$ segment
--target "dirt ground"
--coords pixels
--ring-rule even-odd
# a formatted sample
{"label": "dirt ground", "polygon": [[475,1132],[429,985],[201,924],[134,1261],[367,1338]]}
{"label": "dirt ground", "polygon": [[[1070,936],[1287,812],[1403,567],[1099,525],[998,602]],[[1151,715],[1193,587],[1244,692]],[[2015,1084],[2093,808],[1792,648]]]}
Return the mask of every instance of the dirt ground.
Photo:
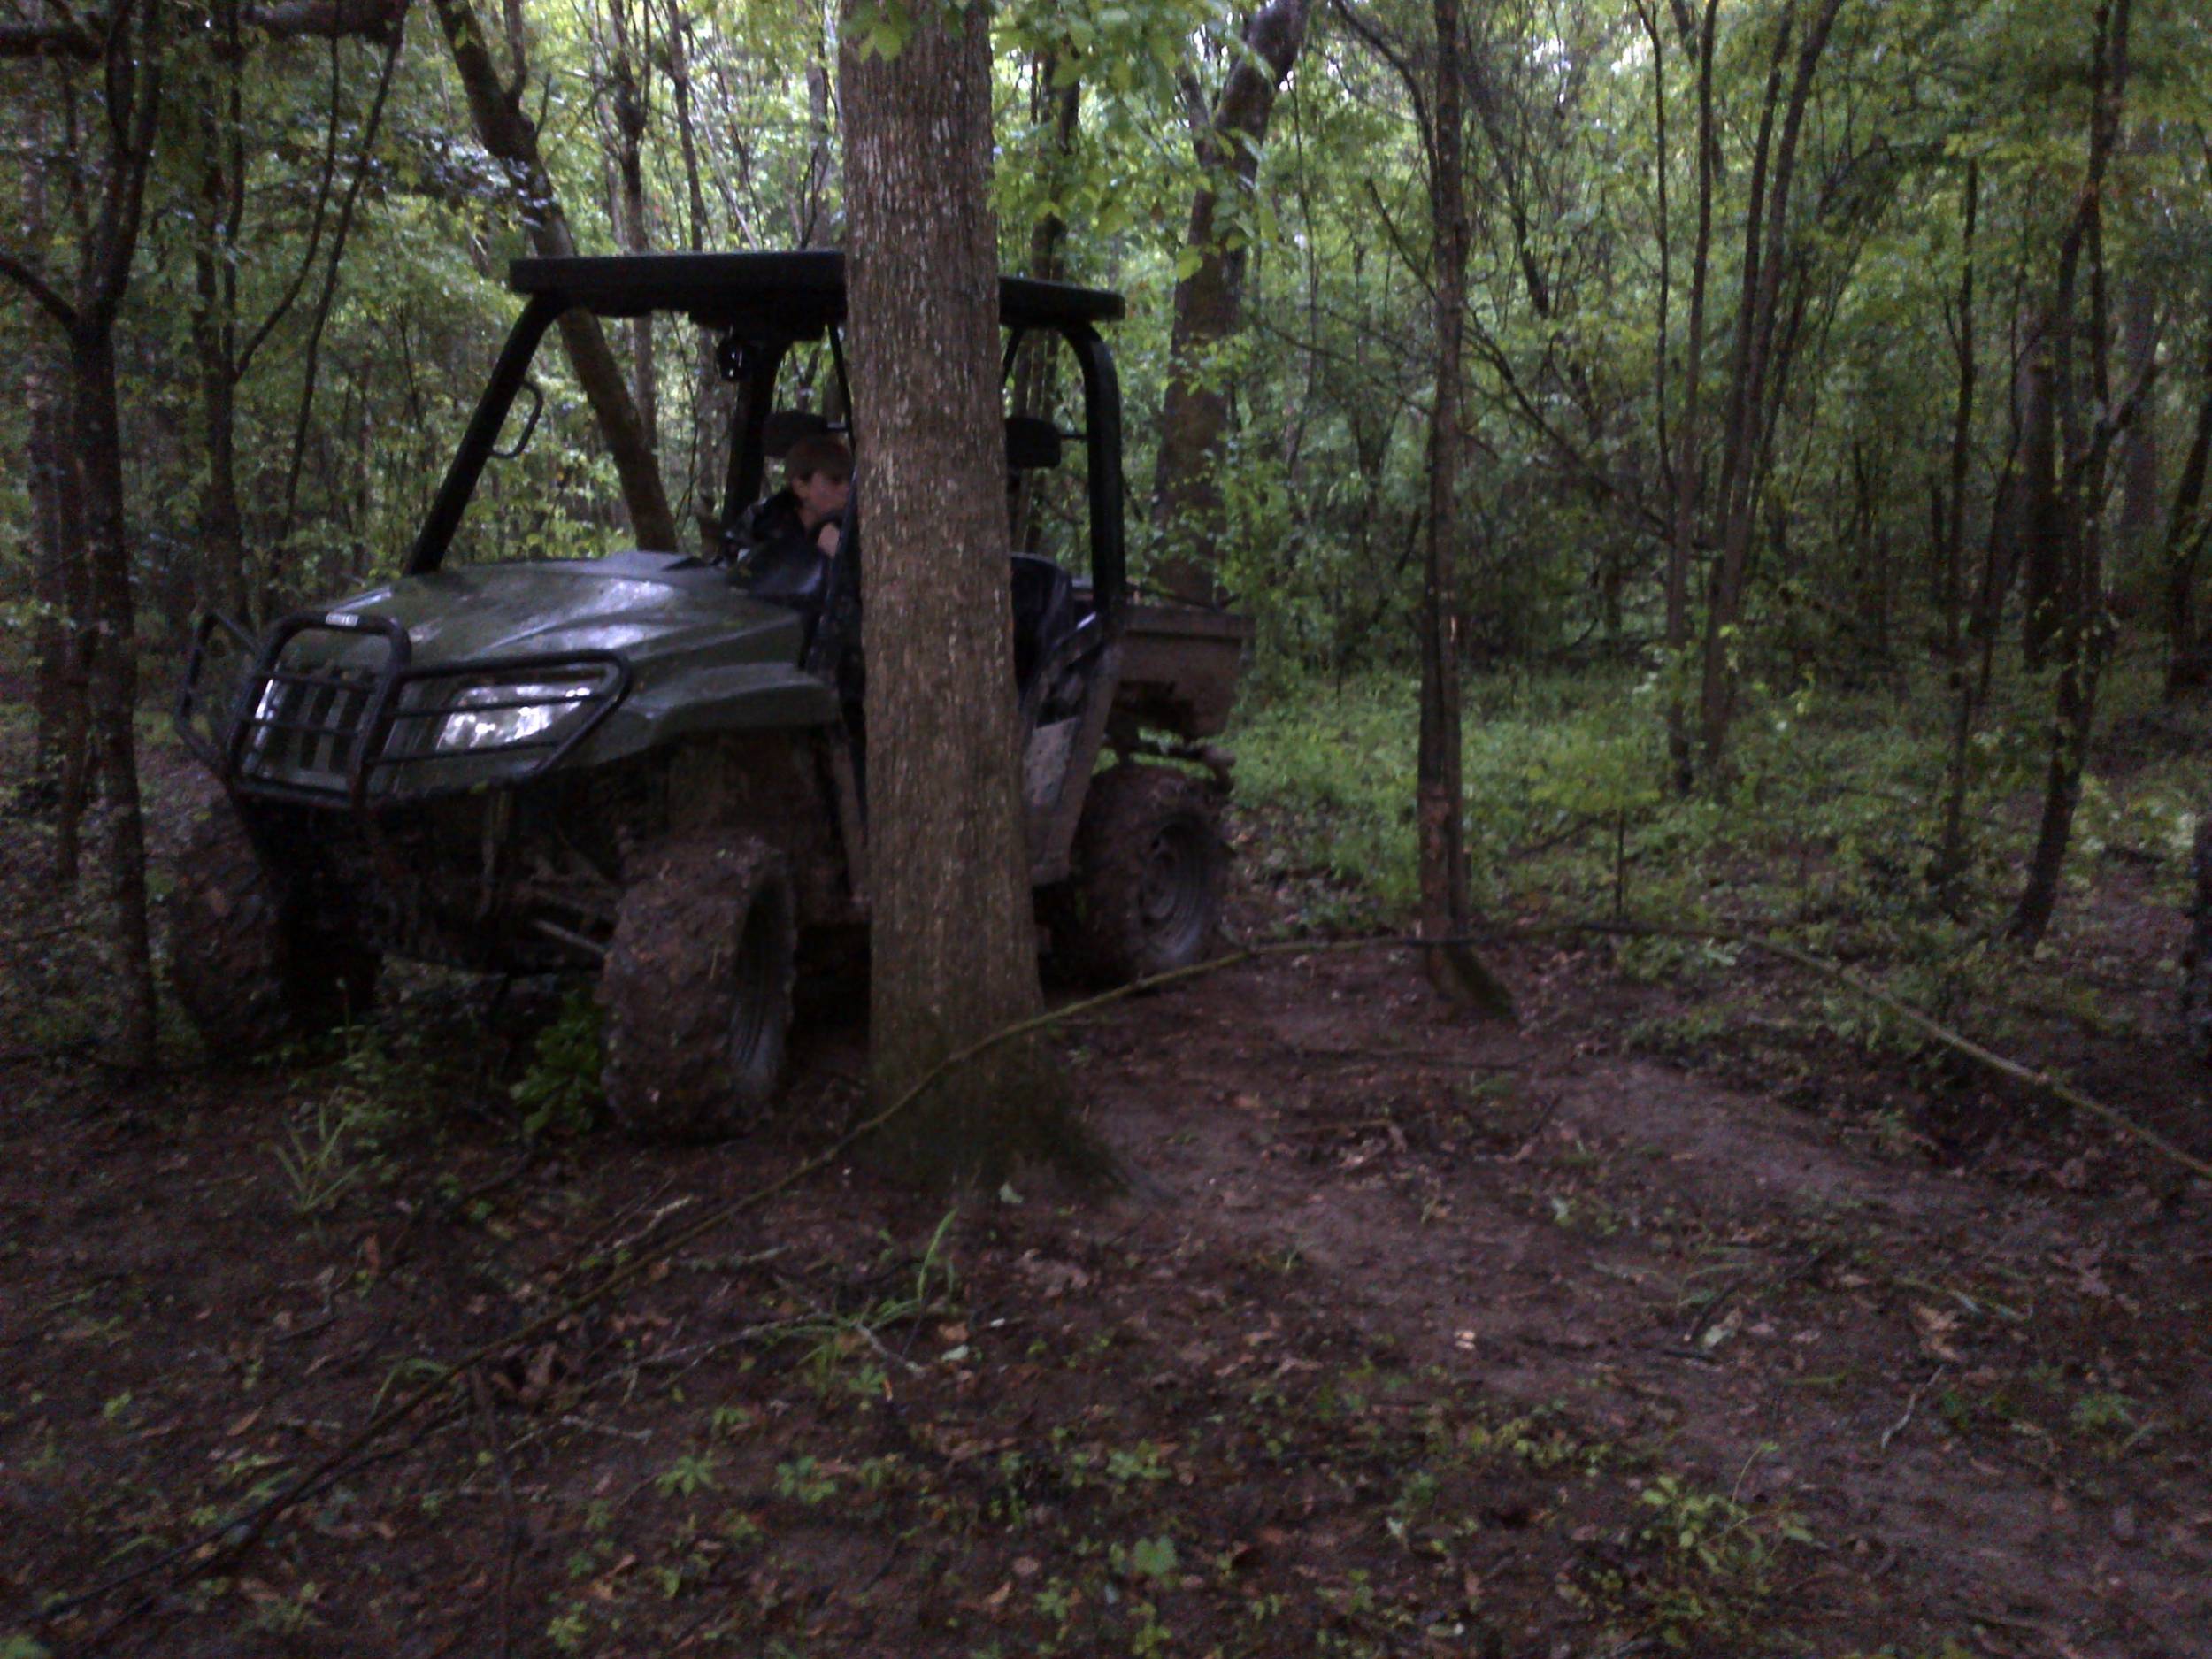
{"label": "dirt ground", "polygon": [[[321,1460],[434,1362],[495,1338],[830,1145],[854,1110],[859,992],[817,987],[786,1130],[718,1149],[641,1149],[607,1131],[528,1141],[513,1097],[546,998],[412,975],[351,1042],[256,1066],[209,1058],[137,1084],[16,1048],[0,1071],[0,1655],[1126,1655],[1455,1654],[1616,1659],[1637,1653],[2122,1656],[2212,1654],[2212,1371],[2207,1356],[2212,1193],[2092,1125],[1972,1077],[1801,1033],[1673,1043],[1686,994],[1621,978],[1608,950],[1517,945],[1494,955],[1522,1004],[1517,1025],[1473,1024],[1441,1007],[1399,952],[1275,956],[1104,1010],[1057,1039],[1092,1125],[1137,1175],[1129,1194],[1087,1202],[1031,1179],[952,1209],[846,1162],[675,1252],[382,1437],[261,1532],[227,1523]],[[2056,1018],[2031,1055],[2205,1156],[2208,1080],[2178,1045],[2168,1006],[2178,924],[2114,884],[2065,942],[2138,1033],[2117,1041]],[[45,915],[27,840],[12,828],[0,937]],[[12,961],[18,980],[70,972],[64,945]],[[1264,928],[1280,903],[1247,879],[1237,926]],[[1739,970],[1747,1008],[1795,994]]]}

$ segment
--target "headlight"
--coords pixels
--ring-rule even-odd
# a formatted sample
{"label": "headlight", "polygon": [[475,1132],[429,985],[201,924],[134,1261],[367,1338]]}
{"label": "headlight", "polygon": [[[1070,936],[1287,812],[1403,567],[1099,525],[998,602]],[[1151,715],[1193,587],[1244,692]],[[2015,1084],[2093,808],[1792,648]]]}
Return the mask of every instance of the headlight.
{"label": "headlight", "polygon": [[264,685],[251,718],[246,752],[249,757],[257,760],[270,746],[275,733],[272,723],[282,718],[286,687],[273,678]]}
{"label": "headlight", "polygon": [[444,753],[514,746],[541,736],[576,714],[580,705],[592,695],[592,686],[572,683],[517,683],[480,686],[464,689],[451,700],[451,711],[441,725],[434,744],[435,751]]}

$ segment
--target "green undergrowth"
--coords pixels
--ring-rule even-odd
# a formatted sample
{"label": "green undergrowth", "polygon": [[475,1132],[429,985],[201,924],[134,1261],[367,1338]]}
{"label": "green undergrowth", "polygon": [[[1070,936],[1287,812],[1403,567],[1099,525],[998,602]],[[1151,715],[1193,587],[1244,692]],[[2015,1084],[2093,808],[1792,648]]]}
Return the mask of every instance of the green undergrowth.
{"label": "green undergrowth", "polygon": [[[1678,795],[1669,786],[1661,687],[1654,675],[1624,671],[1502,674],[1470,680],[1464,725],[1465,826],[1477,905],[1485,915],[1530,920],[1609,919],[1770,933],[1881,978],[1893,992],[1941,1017],[1986,1006],[1994,992],[2023,989],[2022,953],[2001,937],[2036,826],[2046,757],[2047,689],[2004,681],[1973,739],[1965,803],[1969,865],[1946,902],[1932,883],[1943,818],[1950,707],[1932,671],[1883,690],[1748,687],[1732,733],[1732,778],[1723,791]],[[1402,918],[1418,897],[1413,809],[1417,722],[1416,682],[1402,675],[1282,695],[1247,713],[1234,734],[1240,803],[1258,828],[1258,878],[1287,899],[1286,926],[1316,931]],[[2109,674],[2096,753],[2083,790],[2057,927],[2039,956],[2093,946],[2101,896],[2169,910],[2180,902],[2201,795],[2206,711],[2160,706],[2153,664],[2128,661]],[[1719,988],[1746,964],[1739,947],[1683,940],[1643,938],[1608,947],[1625,976],[1691,991]],[[1858,1044],[1911,1048],[1922,1040],[1841,987],[1809,986],[1811,1020]],[[2043,1010],[2093,1029],[2126,1028],[2126,1012],[2076,995],[2057,971],[2030,974]]]}

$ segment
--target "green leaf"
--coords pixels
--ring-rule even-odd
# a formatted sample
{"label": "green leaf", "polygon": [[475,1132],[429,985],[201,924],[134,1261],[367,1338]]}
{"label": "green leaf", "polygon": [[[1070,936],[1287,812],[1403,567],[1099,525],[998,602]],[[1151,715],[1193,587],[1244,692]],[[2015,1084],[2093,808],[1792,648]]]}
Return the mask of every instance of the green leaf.
{"label": "green leaf", "polygon": [[1157,1579],[1165,1579],[1174,1575],[1179,1567],[1179,1555],[1172,1539],[1163,1537],[1158,1539],[1140,1539],[1131,1549],[1129,1558],[1131,1569],[1133,1573]]}

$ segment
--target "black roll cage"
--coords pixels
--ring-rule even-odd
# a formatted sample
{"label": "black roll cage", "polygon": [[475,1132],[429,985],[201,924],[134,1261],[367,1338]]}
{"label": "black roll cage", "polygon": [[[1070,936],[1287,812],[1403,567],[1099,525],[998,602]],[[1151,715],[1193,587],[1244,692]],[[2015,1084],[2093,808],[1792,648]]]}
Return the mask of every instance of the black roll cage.
{"label": "black roll cage", "polygon": [[[679,311],[722,337],[721,359],[735,367],[742,388],[730,452],[724,523],[759,495],[765,471],[764,428],[783,358],[796,343],[829,338],[844,377],[840,334],[844,319],[843,255],[827,250],[760,254],[687,254],[519,260],[511,267],[510,287],[527,299],[505,341],[403,568],[409,576],[434,572],[442,565],[544,335],[572,308],[606,319]],[[1058,334],[1074,353],[1083,378],[1093,599],[1102,621],[1118,621],[1126,598],[1120,392],[1113,357],[1094,325],[1123,315],[1120,296],[1101,291],[1007,276],[1000,281],[1001,323],[1010,333],[1007,364],[1028,331]]]}

